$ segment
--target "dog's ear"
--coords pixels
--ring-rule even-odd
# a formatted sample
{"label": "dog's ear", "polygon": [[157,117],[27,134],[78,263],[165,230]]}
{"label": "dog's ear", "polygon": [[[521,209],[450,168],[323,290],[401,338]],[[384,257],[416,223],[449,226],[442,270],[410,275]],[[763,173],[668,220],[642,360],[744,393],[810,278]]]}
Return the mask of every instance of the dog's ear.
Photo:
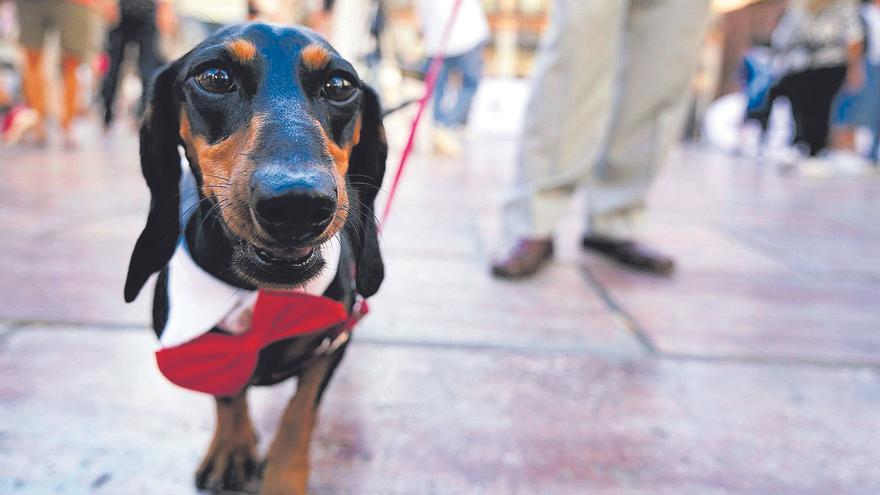
{"label": "dog's ear", "polygon": [[352,187],[356,191],[360,205],[356,209],[358,218],[349,224],[352,228],[356,260],[356,283],[358,292],[364,297],[370,297],[376,293],[384,278],[384,268],[379,245],[378,228],[374,205],[384,177],[387,154],[387,143],[382,122],[382,113],[379,98],[374,90],[364,84],[364,96],[362,106],[360,140],[352,151],[348,173],[351,179]]}
{"label": "dog's ear", "polygon": [[179,182],[181,174],[181,164],[178,150],[179,138],[179,112],[173,90],[179,67],[178,62],[164,67],[153,80],[150,99],[140,130],[140,156],[142,172],[151,193],[151,201],[146,224],[136,243],[130,261],[124,292],[126,303],[134,300],[149,277],[163,268],[172,256],[180,234],[179,219]]}

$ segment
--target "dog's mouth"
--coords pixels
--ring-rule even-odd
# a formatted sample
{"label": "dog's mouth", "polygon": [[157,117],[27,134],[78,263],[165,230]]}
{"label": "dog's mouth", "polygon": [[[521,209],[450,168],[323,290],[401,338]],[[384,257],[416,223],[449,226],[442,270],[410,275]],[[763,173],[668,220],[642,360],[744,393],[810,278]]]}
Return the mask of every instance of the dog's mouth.
{"label": "dog's mouth", "polygon": [[259,246],[250,242],[244,242],[239,248],[234,261],[234,267],[239,274],[258,288],[283,289],[295,288],[304,284],[318,275],[323,268],[325,263],[318,246],[274,248],[276,247]]}
{"label": "dog's mouth", "polygon": [[310,247],[296,248],[283,250],[275,249],[268,249],[251,244],[255,261],[266,266],[285,266],[290,268],[306,266],[315,255],[317,250],[315,246]]}

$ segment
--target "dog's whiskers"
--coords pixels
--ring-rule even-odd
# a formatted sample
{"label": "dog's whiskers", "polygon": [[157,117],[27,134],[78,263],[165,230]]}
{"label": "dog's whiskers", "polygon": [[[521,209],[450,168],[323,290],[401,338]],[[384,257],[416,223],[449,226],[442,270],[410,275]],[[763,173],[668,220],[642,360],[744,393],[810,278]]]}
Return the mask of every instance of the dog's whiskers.
{"label": "dog's whiskers", "polygon": [[214,205],[206,212],[204,217],[197,228],[197,230],[201,230],[205,224],[206,220],[212,219],[212,221],[217,221],[216,215],[213,215],[215,211],[220,213],[222,216],[223,208],[224,206],[230,204],[231,200],[224,199],[219,201]]}
{"label": "dog's whiskers", "polygon": [[210,177],[219,179],[225,182],[226,185],[230,185],[231,183],[230,179],[228,177],[224,177],[219,175],[210,174],[205,172],[200,172],[202,176],[206,177]]}
{"label": "dog's whiskers", "polygon": [[205,198],[201,198],[192,205],[188,207],[185,211],[181,213],[181,216],[184,217],[191,211],[195,208],[199,207],[203,201],[208,201],[212,198],[210,197],[203,197]]}

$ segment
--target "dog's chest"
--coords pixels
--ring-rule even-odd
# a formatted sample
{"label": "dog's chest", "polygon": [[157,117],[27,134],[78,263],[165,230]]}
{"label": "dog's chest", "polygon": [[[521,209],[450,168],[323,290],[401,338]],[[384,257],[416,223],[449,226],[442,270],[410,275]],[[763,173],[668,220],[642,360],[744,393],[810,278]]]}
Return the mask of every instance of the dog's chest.
{"label": "dog's chest", "polygon": [[[203,274],[186,267],[186,259],[180,264],[170,264],[167,271],[168,319],[160,340],[160,349],[155,353],[160,372],[170,381],[185,388],[218,396],[232,396],[249,384],[272,384],[296,374],[311,358],[331,353],[348,340],[348,334],[360,313],[351,316],[343,302],[320,295],[314,295],[307,287],[300,291],[264,291],[223,293],[223,285],[206,286],[202,291],[192,290]],[[322,285],[313,286],[312,290],[326,290]],[[219,280],[212,278],[206,282],[222,284]]]}
{"label": "dog's chest", "polygon": [[[352,308],[353,282],[348,276],[350,257],[338,235],[318,248],[325,264],[319,275],[293,291],[250,291],[231,285],[204,269],[192,258],[186,236],[181,236],[173,254],[158,282],[154,307],[154,327],[160,340],[156,357],[160,371],[172,382],[185,388],[221,396],[234,394],[248,384],[271,384],[296,374],[312,357],[332,352],[347,341],[353,319],[346,308]],[[181,188],[181,214],[180,223],[183,231],[198,200],[193,176],[188,171],[187,163],[182,163]],[[209,249],[205,245],[196,249]]]}
{"label": "dog's chest", "polygon": [[295,374],[311,357],[331,352],[347,341],[351,318],[343,302],[323,295],[337,279],[341,257],[340,241],[336,239],[322,246],[322,254],[327,264],[318,277],[296,290],[282,291],[246,291],[228,284],[206,272],[192,259],[183,240],[178,246],[165,272],[166,318],[159,335],[159,349],[156,353],[157,363],[162,374],[172,382],[182,387],[219,396],[233,395],[248,384],[268,384],[275,383]]}
{"label": "dog's chest", "polygon": [[[191,341],[214,329],[219,329],[232,334],[244,334],[250,330],[260,291],[248,291],[228,284],[210,274],[197,265],[188,252],[185,242],[182,238],[168,265],[166,279],[167,317],[160,334],[160,347],[165,348],[178,346]],[[336,276],[340,260],[340,243],[338,239],[333,239],[320,248],[327,265],[318,276],[293,292],[319,297],[326,291]],[[301,300],[291,300],[291,304],[302,304]]]}

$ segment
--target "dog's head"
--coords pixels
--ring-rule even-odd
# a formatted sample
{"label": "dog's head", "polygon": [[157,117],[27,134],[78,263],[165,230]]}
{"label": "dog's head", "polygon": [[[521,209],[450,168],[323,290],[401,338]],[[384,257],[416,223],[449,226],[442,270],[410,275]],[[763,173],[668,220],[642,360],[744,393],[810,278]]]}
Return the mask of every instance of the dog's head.
{"label": "dog's head", "polygon": [[377,95],[359,79],[354,69],[315,33],[306,29],[250,24],[225,28],[161,70],[155,78],[140,135],[141,168],[152,195],[148,221],[134,248],[125,287],[125,300],[133,300],[151,274],[163,269],[173,253],[179,236],[180,159],[178,145],[183,147],[198,184],[200,200],[214,207],[208,211],[222,222],[224,240],[233,250],[229,268],[241,281],[259,288],[285,288],[298,286],[316,275],[323,265],[319,246],[344,230],[355,249],[358,291],[366,297],[376,293],[383,277],[373,205],[384,174],[387,149]]}

